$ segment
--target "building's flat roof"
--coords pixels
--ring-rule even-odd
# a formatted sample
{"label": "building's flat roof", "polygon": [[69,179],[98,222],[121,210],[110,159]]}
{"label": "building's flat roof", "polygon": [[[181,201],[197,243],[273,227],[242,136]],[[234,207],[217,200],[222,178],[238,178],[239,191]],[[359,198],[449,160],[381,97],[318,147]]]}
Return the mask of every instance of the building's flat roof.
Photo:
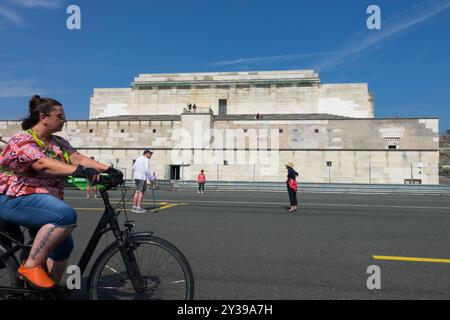
{"label": "building's flat roof", "polygon": [[257,120],[261,121],[268,120],[325,120],[348,119],[352,119],[350,118],[336,115],[328,114],[262,114],[259,119],[255,119],[255,114],[247,114],[245,115],[215,115],[213,120],[220,121],[225,121],[248,120]]}
{"label": "building's flat roof", "polygon": [[89,119],[86,121],[181,121],[181,115],[122,115],[120,116],[107,117],[99,118]]}
{"label": "building's flat roof", "polygon": [[131,85],[132,88],[141,89],[149,89],[153,87],[159,87],[176,86],[180,87],[201,86],[234,85],[270,85],[274,84],[287,85],[308,85],[320,83],[320,79],[317,73],[312,70],[293,70],[281,71],[255,71],[233,72],[217,72],[195,73],[179,73],[157,74],[141,74],[135,78]]}
{"label": "building's flat roof", "polygon": [[[255,114],[237,114],[233,115],[211,115],[215,121],[236,121],[243,120],[247,121],[252,120],[258,121],[283,120],[290,120],[288,121],[296,120],[356,120],[374,121],[385,120],[439,120],[439,117],[413,117],[399,118],[395,117],[363,118],[356,118],[327,114],[262,114],[260,119],[255,119]],[[181,115],[122,115],[118,116],[87,119],[69,119],[68,122],[79,121],[181,121]],[[0,120],[0,122],[20,122],[23,120],[13,120]]]}
{"label": "building's flat roof", "polygon": [[[367,120],[400,120],[439,119],[438,117],[419,117],[397,118],[398,117],[390,118],[386,117],[376,118],[355,118],[329,114],[261,114],[261,119],[255,119],[256,114],[231,114],[227,115],[213,115],[213,119],[216,121],[224,121],[253,120],[257,121],[272,120]],[[181,115],[123,115],[121,116],[107,117],[101,118],[89,119],[88,121],[181,121]],[[183,115],[190,114],[188,113],[183,113]],[[81,121],[86,121],[88,120],[78,120]],[[75,121],[74,119],[69,121]]]}

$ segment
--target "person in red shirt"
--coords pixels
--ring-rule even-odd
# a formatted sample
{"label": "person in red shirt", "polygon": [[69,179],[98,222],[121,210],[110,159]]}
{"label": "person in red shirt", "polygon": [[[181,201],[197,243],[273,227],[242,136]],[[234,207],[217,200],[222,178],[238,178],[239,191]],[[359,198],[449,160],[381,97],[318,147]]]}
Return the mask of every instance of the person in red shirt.
{"label": "person in red shirt", "polygon": [[198,189],[198,193],[204,194],[204,187],[206,180],[205,173],[204,175],[204,170],[202,169],[199,174],[197,178],[198,183],[199,187]]}
{"label": "person in red shirt", "polygon": [[66,140],[53,134],[62,130],[66,122],[64,111],[61,103],[53,99],[40,97],[35,94],[29,104],[29,113],[22,123],[22,127],[25,131],[12,136],[0,156],[0,218],[11,224],[27,227],[35,236],[29,256],[22,263],[17,272],[29,283],[41,289],[52,289],[61,279],[74,246],[71,234],[76,225],[77,217],[75,210],[63,201],[65,177],[70,176],[78,178],[86,178],[90,181],[98,180],[100,172],[105,172],[111,175],[123,176],[121,172],[78,153],[76,149]]}

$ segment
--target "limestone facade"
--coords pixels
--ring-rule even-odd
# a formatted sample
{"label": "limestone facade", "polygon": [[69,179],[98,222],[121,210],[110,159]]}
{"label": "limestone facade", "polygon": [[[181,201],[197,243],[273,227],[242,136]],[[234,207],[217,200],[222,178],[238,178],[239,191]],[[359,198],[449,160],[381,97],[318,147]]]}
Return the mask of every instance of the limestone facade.
{"label": "limestone facade", "polygon": [[[209,180],[242,181],[283,181],[285,174],[285,162],[292,161],[304,182],[362,183],[392,183],[403,184],[406,179],[420,179],[423,184],[437,184],[439,155],[437,137],[437,119],[359,119],[285,120],[213,120],[212,114],[190,115],[185,114],[172,119],[160,120],[139,120],[129,121],[107,120],[69,121],[60,135],[66,138],[82,153],[124,170],[130,179],[132,163],[146,148],[153,148],[152,169],[158,177],[166,179],[175,178],[193,181],[200,170],[204,169]],[[0,133],[5,140],[20,129],[20,122],[2,121],[0,125]],[[170,167],[178,167],[180,177],[174,177]]]}
{"label": "limestone facade", "polygon": [[[284,181],[286,174],[285,163],[293,162],[302,182],[365,183],[402,184],[411,179],[426,184],[438,184],[439,149],[438,118],[374,118],[374,99],[366,84],[322,84],[317,74],[310,70],[292,71],[176,74],[144,74],[135,78],[130,88],[108,89],[95,89],[91,99],[90,120],[69,120],[60,135],[68,139],[80,152],[124,171],[127,178],[132,178],[132,162],[147,148],[153,149],[152,169],[160,179],[195,180],[200,170],[204,169],[208,180],[233,181]],[[0,121],[0,135],[5,141],[20,129],[20,121]],[[196,104],[196,110],[186,108],[188,103]]]}
{"label": "limestone facade", "polygon": [[326,113],[336,115],[361,118],[370,118],[374,116],[373,96],[368,90],[367,84],[321,84],[318,75],[310,70],[291,71],[241,72],[217,73],[152,74],[142,74],[134,79],[130,88],[118,88],[94,89],[94,93],[91,98],[90,119],[127,115],[179,115],[189,103],[201,108],[210,108],[214,114],[322,114]]}

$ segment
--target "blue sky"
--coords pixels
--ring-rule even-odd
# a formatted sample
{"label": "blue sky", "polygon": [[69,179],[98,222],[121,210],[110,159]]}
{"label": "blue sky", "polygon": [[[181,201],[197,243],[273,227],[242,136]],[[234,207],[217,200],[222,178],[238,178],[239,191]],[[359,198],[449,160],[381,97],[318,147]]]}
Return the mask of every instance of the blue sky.
{"label": "blue sky", "polygon": [[[323,83],[350,83],[367,82],[371,91],[375,93],[375,112],[377,117],[440,117],[440,131],[450,130],[450,0],[393,0],[385,1],[343,0],[339,1],[261,0],[194,0],[190,1],[116,0],[0,0],[0,119],[18,119],[25,116],[28,101],[32,94],[54,97],[62,102],[69,119],[88,119],[89,100],[94,88],[113,87],[128,87],[136,75],[143,73],[312,69],[319,73]],[[377,4],[381,9],[381,30],[369,30],[366,25],[368,5]],[[75,4],[81,8],[81,30],[67,30],[67,6]]]}

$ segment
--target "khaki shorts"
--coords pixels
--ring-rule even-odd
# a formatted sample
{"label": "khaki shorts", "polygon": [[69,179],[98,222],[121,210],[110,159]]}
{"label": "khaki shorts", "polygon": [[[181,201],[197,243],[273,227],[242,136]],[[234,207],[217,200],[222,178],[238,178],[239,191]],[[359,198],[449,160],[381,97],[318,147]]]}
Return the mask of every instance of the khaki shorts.
{"label": "khaki shorts", "polygon": [[143,192],[145,192],[147,187],[147,181],[145,180],[141,180],[135,179],[135,187],[136,191]]}

